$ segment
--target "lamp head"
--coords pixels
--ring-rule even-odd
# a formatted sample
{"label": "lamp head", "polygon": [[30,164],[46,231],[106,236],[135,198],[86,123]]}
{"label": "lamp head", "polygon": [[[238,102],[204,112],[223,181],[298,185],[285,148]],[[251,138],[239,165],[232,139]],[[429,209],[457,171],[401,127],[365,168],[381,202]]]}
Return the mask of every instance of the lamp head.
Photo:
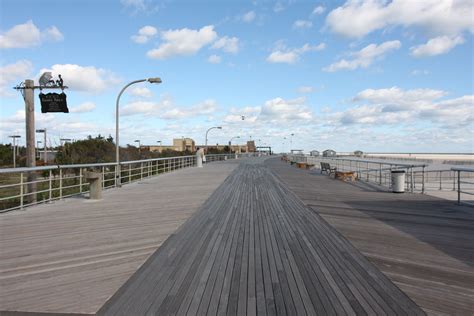
{"label": "lamp head", "polygon": [[162,81],[161,78],[157,77],[153,77],[155,78],[149,78],[146,80],[150,83],[154,83],[158,84],[163,82]]}
{"label": "lamp head", "polygon": [[222,127],[220,126],[218,126],[217,129],[222,129]]}

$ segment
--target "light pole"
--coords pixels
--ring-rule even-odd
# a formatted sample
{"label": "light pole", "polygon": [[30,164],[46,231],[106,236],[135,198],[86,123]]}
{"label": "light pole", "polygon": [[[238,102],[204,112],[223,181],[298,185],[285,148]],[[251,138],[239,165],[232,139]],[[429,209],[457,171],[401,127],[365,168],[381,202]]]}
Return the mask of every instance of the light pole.
{"label": "light pole", "polygon": [[40,158],[39,145],[39,144],[43,142],[39,140],[36,142],[37,157],[38,159]]}
{"label": "light pole", "polygon": [[213,127],[209,128],[206,132],[205,141],[205,149],[207,153],[208,141],[208,134],[210,130],[215,129],[222,129],[222,127],[220,126],[215,126],[217,127]]}
{"label": "light pole", "polygon": [[124,91],[130,86],[137,83],[144,82],[146,81],[150,83],[154,83],[158,84],[162,82],[162,80],[158,77],[154,78],[152,78],[136,80],[131,82],[124,86],[120,92],[117,97],[116,104],[116,135],[115,139],[116,143],[116,165],[115,186],[121,186],[119,179],[120,177],[120,169],[119,146],[119,106],[120,98]]}
{"label": "light pole", "polygon": [[141,149],[141,145],[140,140],[137,140],[133,141],[138,143],[138,150],[140,153]]}
{"label": "light pole", "polygon": [[236,136],[232,137],[229,141],[229,151],[232,152],[231,148],[231,144],[232,140],[236,138],[240,138],[240,136]]}
{"label": "light pole", "polygon": [[11,135],[10,138],[12,138],[13,148],[13,167],[16,168],[16,158],[17,154],[16,145],[16,139],[21,138],[21,136],[19,135]]}
{"label": "light pole", "polygon": [[295,133],[291,133],[290,146],[290,153],[292,149],[292,142],[294,134]]}
{"label": "light pole", "polygon": [[63,141],[64,143],[64,144],[71,141],[71,139],[67,138],[60,138],[60,144],[62,148],[63,145]]}
{"label": "light pole", "polygon": [[37,128],[36,133],[43,133],[44,135],[43,148],[44,146],[44,155],[43,159],[45,164],[47,164],[47,158],[48,160],[47,153],[47,143],[46,145],[47,132],[46,128],[42,129],[38,129]]}

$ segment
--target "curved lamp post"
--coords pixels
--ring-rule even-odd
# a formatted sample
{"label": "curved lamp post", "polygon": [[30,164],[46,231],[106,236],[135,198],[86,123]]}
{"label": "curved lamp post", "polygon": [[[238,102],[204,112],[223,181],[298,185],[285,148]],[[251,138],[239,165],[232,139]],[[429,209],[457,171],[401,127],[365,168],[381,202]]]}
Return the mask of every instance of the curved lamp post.
{"label": "curved lamp post", "polygon": [[210,130],[215,129],[222,129],[222,127],[220,126],[215,126],[217,127],[212,127],[207,130],[206,132],[205,141],[205,146],[207,152],[208,138],[208,134]]}
{"label": "curved lamp post", "polygon": [[232,137],[229,141],[229,151],[232,152],[231,145],[232,140],[236,138],[240,138],[240,136],[236,136]]}
{"label": "curved lamp post", "polygon": [[144,82],[146,81],[150,83],[154,83],[158,84],[162,82],[162,80],[158,77],[153,78],[143,79],[133,81],[124,86],[118,95],[116,102],[116,133],[115,137],[116,145],[116,165],[115,186],[120,186],[121,184],[119,180],[120,174],[120,169],[119,146],[119,106],[120,98],[124,91],[130,86],[137,83]]}

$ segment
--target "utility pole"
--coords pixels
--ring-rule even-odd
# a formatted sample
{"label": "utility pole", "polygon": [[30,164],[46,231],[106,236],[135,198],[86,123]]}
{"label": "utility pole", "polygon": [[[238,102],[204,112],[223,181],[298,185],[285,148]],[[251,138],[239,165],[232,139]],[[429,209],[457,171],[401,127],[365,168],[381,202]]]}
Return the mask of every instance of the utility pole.
{"label": "utility pole", "polygon": [[47,164],[48,159],[47,150],[47,145],[46,141],[47,137],[47,129],[45,128],[43,129],[37,129],[36,132],[39,133],[44,133],[44,139],[43,143],[44,151],[44,155],[43,159],[45,164]]}
{"label": "utility pole", "polygon": [[[35,129],[34,106],[34,81],[30,79],[27,80],[25,80],[25,89],[23,90],[23,94],[25,103],[25,107],[26,139],[26,167],[36,167],[35,150]],[[36,192],[36,172],[29,172],[27,176],[27,192],[30,193]],[[36,194],[28,194],[27,196],[28,202],[32,203],[36,202]]]}
{"label": "utility pole", "polygon": [[16,168],[16,157],[18,154],[16,147],[16,139],[22,137],[19,135],[11,135],[10,138],[12,138],[13,148],[13,167]]}

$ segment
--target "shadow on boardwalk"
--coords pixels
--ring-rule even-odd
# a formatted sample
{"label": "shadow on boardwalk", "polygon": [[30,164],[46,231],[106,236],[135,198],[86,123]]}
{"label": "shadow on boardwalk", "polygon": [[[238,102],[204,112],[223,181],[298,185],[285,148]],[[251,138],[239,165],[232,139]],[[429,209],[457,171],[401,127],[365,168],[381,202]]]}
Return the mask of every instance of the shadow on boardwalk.
{"label": "shadow on boardwalk", "polygon": [[352,315],[356,314],[399,315],[423,314],[422,310],[318,215],[305,206],[259,158],[249,161],[243,161],[195,214],[169,238],[99,311],[100,315],[141,315],[194,314],[211,315],[219,314],[238,315]]}
{"label": "shadow on boardwalk", "polygon": [[463,314],[470,314],[474,308],[474,209],[466,206],[458,206],[454,202],[420,194],[397,194],[378,191],[362,183],[347,183],[329,178],[314,171],[309,172],[292,167],[276,159],[267,160],[267,164],[303,202],[321,216],[341,233],[380,269],[421,306],[430,313]]}

